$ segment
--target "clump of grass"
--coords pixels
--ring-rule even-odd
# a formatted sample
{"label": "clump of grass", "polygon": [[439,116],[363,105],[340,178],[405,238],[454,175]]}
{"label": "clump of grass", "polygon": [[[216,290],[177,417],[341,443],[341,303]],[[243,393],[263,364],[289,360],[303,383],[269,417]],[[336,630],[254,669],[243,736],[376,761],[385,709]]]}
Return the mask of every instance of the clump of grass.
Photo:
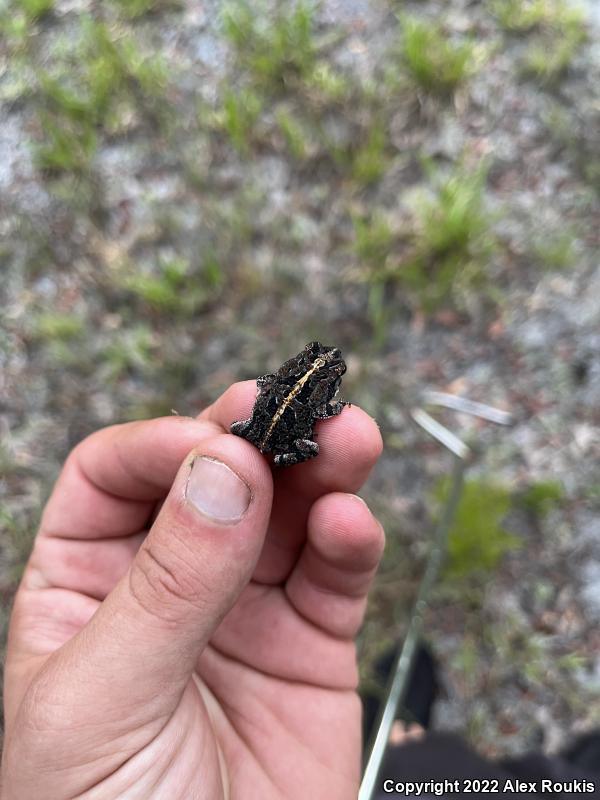
{"label": "clump of grass", "polygon": [[[320,145],[335,169],[359,187],[366,187],[379,181],[388,166],[390,159],[388,151],[387,120],[383,109],[370,109],[370,114],[364,114],[365,106],[362,106],[363,115],[351,120],[347,128],[337,129],[328,127],[318,119],[315,125]],[[356,103],[361,103],[357,96]]]}
{"label": "clump of grass", "polygon": [[386,217],[380,213],[376,212],[367,217],[353,216],[353,222],[355,238],[354,245],[355,252],[361,261],[379,272],[384,268],[393,246],[394,240],[394,234]]}
{"label": "clump of grass", "polygon": [[575,259],[574,239],[572,233],[568,232],[563,232],[552,235],[548,235],[534,243],[533,252],[536,259],[544,268],[551,270],[564,270],[573,266]]}
{"label": "clump of grass", "polygon": [[[325,46],[325,39],[316,37],[313,3],[300,0],[290,5],[278,4],[273,14],[261,14],[245,0],[236,0],[226,7],[223,17],[224,32],[235,51],[238,66],[242,67],[242,84],[251,87],[253,93],[260,95],[266,105],[285,92],[286,104],[275,110],[275,140],[283,138],[290,153],[296,160],[303,161],[318,152],[333,162],[333,166],[362,186],[376,182],[385,171],[387,139],[385,129],[385,114],[377,115],[370,106],[369,120],[365,121],[368,100],[360,85],[353,82],[319,55]],[[352,99],[363,114],[360,120],[352,120],[354,129],[349,136],[345,130],[338,138],[339,128],[332,133],[332,126],[328,126],[332,105],[343,106],[345,114]],[[337,38],[335,34],[327,39],[329,44]]]}
{"label": "clump of grass", "polygon": [[146,305],[160,312],[166,312],[179,311],[181,300],[181,287],[179,277],[176,272],[174,277],[167,273],[158,277],[141,273],[133,274],[123,282],[125,287]]}
{"label": "clump of grass", "polygon": [[415,227],[412,254],[402,267],[402,277],[417,295],[424,310],[433,310],[444,302],[456,297],[455,289],[466,289],[481,278],[484,261],[492,249],[489,216],[485,209],[483,196],[486,174],[485,168],[481,165],[476,171],[467,171],[461,166],[448,176],[440,178],[438,174],[428,168],[433,184],[434,194],[417,201],[414,209]]}
{"label": "clump of grass", "polygon": [[84,172],[89,169],[97,144],[98,132],[118,126],[119,116],[125,104],[131,107],[147,102],[151,104],[161,95],[166,75],[161,59],[149,59],[140,53],[131,37],[119,37],[104,24],[86,20],[83,25],[82,38],[69,54],[74,63],[65,63],[58,72],[45,71],[39,73],[39,98],[41,105],[39,118],[43,139],[36,151],[37,162],[41,168],[59,172],[63,171]]}
{"label": "clump of grass", "polygon": [[127,270],[120,280],[123,287],[144,305],[158,313],[186,317],[192,315],[208,300],[212,298],[222,282],[223,278],[219,263],[214,257],[208,256],[199,269],[194,269],[186,259],[175,258],[162,262],[155,272],[143,272],[139,270]]}
{"label": "clump of grass", "polygon": [[573,19],[571,23],[563,25],[560,30],[552,31],[542,34],[531,46],[525,57],[522,68],[523,74],[534,78],[542,83],[549,84],[557,82],[568,70],[580,46],[587,39],[587,33],[582,21]]}
{"label": "clump of grass", "polygon": [[81,337],[85,330],[85,322],[81,317],[71,314],[52,312],[46,312],[40,314],[35,318],[33,326],[33,334],[36,339],[51,341],[70,341]]}
{"label": "clump of grass", "polygon": [[507,31],[525,33],[542,24],[547,18],[550,6],[549,0],[496,0],[490,4],[490,9],[502,27]]}
{"label": "clump of grass", "polygon": [[[502,527],[503,521],[511,507],[511,492],[505,487],[479,480],[472,480],[465,483],[453,524],[448,536],[447,551],[448,558],[445,570],[447,577],[463,579],[475,573],[484,574],[494,570],[502,558],[508,553],[520,547],[520,540]],[[434,491],[434,498],[440,505],[445,501],[451,483],[443,478]]]}
{"label": "clump of grass", "polygon": [[34,21],[41,19],[51,13],[54,9],[54,0],[15,0],[14,5],[15,10],[22,12],[27,20]]}
{"label": "clump of grass", "polygon": [[531,484],[518,494],[516,500],[518,505],[538,517],[543,517],[550,511],[565,501],[565,491],[563,486],[558,482],[549,480],[535,482]]}
{"label": "clump of grass", "polygon": [[293,113],[284,108],[280,108],[276,114],[276,118],[279,129],[285,141],[287,147],[292,156],[298,161],[302,161],[306,158],[309,148],[308,136],[302,125]]}
{"label": "clump of grass", "polygon": [[543,83],[552,83],[558,80],[568,69],[580,45],[586,40],[587,36],[583,9],[564,0],[495,0],[491,7],[501,26],[509,32],[520,34],[533,34],[532,39],[521,64],[522,73]]}
{"label": "clump of grass", "polygon": [[[54,10],[54,0],[13,0],[13,2],[0,3],[0,41],[5,41],[9,49],[9,56],[14,59],[17,55],[27,56],[31,31],[37,22],[51,16]],[[26,79],[21,94],[25,94],[28,88]]]}
{"label": "clump of grass", "polygon": [[50,364],[61,369],[70,369],[79,373],[85,373],[89,368],[90,362],[87,351],[88,340],[85,335],[87,330],[86,318],[80,314],[48,311],[42,311],[33,314],[29,326],[29,334],[32,342],[44,348],[44,358]]}
{"label": "clump of grass", "polygon": [[18,52],[25,49],[25,43],[29,30],[30,22],[24,14],[11,14],[5,9],[0,9],[0,34],[10,46],[12,55]]}
{"label": "clump of grass", "polygon": [[127,373],[138,373],[145,374],[151,371],[157,346],[156,337],[147,325],[141,324],[121,330],[114,334],[110,343],[100,354],[100,371],[106,381],[115,381]]}
{"label": "clump of grass", "polygon": [[97,136],[93,127],[85,122],[77,123],[68,119],[61,121],[51,114],[46,112],[40,112],[39,119],[44,135],[44,141],[36,146],[34,152],[36,162],[39,168],[48,173],[56,173],[67,172],[77,174],[83,174],[89,171],[91,162],[97,147]]}
{"label": "clump of grass", "polygon": [[401,54],[406,67],[415,82],[425,91],[442,95],[449,95],[474,72],[478,59],[478,46],[470,40],[455,44],[448,38],[440,24],[420,20],[413,17],[401,17],[402,37]]}
{"label": "clump of grass", "polygon": [[368,217],[353,216],[354,237],[354,249],[361,263],[365,267],[368,286],[367,314],[373,329],[373,339],[375,346],[381,345],[384,340],[389,320],[389,311],[386,297],[388,277],[394,268],[389,262],[393,251],[396,237],[386,217],[380,212],[375,212]]}
{"label": "clump of grass", "polygon": [[[484,574],[493,570],[505,555],[521,546],[520,539],[502,527],[503,520],[512,508],[523,508],[540,519],[564,501],[565,495],[562,485],[553,481],[541,481],[533,483],[522,491],[514,493],[506,487],[482,480],[466,481],[458,506],[454,522],[448,536],[448,559],[445,573],[451,578],[464,578],[476,573]],[[438,483],[432,495],[440,507],[446,499],[451,482],[445,477]]]}
{"label": "clump of grass", "polygon": [[319,60],[315,65],[310,74],[306,76],[306,88],[309,93],[313,93],[323,102],[330,103],[341,102],[347,99],[353,89],[347,77],[339,72],[334,70],[328,62],[324,60]]}
{"label": "clump of grass", "polygon": [[66,66],[57,76],[42,72],[40,79],[41,97],[63,116],[75,120],[84,120],[97,124],[104,120],[120,98],[138,99],[140,94],[150,98],[161,94],[166,80],[166,69],[161,59],[142,54],[131,37],[112,30],[102,23],[86,20],[83,26],[83,36],[79,46],[75,46],[71,54],[75,64]]}
{"label": "clump of grass", "polygon": [[570,24],[575,20],[582,21],[582,10],[568,2],[564,0],[495,0],[491,4],[491,9],[501,26],[507,31],[517,33],[526,33],[542,27],[551,27],[559,29]]}
{"label": "clump of grass", "polygon": [[394,232],[383,215],[376,212],[367,217],[354,217],[354,249],[361,263],[363,277],[369,288],[368,314],[373,325],[383,336],[391,293],[395,286],[402,286],[413,303],[422,310],[431,312],[444,303],[460,304],[475,284],[485,282],[484,264],[493,248],[490,217],[485,210],[483,195],[486,172],[483,165],[473,172],[458,166],[450,175],[441,176],[427,165],[433,189],[426,196],[422,193],[413,203],[411,224],[404,222],[400,231]]}
{"label": "clump of grass", "polygon": [[384,127],[381,123],[375,122],[370,128],[365,142],[354,153],[351,166],[351,174],[355,181],[362,185],[369,185],[379,180],[385,171],[388,161],[386,154],[387,137]]}
{"label": "clump of grass", "polygon": [[238,92],[226,89],[223,100],[223,107],[220,117],[220,123],[228,135],[235,149],[242,154],[248,154],[249,146],[253,134],[253,130],[262,109],[262,102],[260,97],[253,91],[245,89]]}
{"label": "clump of grass", "polygon": [[425,200],[417,207],[421,245],[427,252],[441,257],[449,252],[466,253],[471,243],[479,237],[487,228],[487,217],[482,208],[482,192],[485,180],[485,170],[481,169],[471,172],[460,169],[442,180],[430,167],[428,171],[434,185],[435,196],[430,200]]}
{"label": "clump of grass", "polygon": [[261,13],[254,7],[244,0],[237,0],[226,7],[223,17],[224,33],[236,50],[238,58],[258,83],[268,90],[283,90],[293,83],[309,78],[314,71],[317,53],[314,35],[313,9],[311,5],[301,1],[296,3],[293,10],[282,6],[273,14]]}

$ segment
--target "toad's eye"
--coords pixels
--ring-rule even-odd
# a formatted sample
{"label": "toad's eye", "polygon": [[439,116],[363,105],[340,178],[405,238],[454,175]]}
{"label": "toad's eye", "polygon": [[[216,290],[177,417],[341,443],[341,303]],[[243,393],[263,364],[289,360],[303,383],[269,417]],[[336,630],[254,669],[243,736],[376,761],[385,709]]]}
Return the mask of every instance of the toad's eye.
{"label": "toad's eye", "polygon": [[340,349],[336,351],[331,351],[327,360],[327,365],[329,368],[336,367],[343,363],[341,352]]}
{"label": "toad's eye", "polygon": [[332,348],[326,352],[326,360],[329,366],[333,366],[340,363],[342,356],[340,348]]}

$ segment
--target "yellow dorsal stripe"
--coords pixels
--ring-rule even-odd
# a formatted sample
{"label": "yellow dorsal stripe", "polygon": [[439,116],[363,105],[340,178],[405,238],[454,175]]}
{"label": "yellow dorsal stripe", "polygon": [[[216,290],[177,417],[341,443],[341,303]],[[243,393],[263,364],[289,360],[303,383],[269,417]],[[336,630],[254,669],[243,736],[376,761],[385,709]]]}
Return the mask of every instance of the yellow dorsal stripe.
{"label": "yellow dorsal stripe", "polygon": [[277,410],[273,417],[268,429],[263,439],[260,444],[260,447],[263,448],[273,432],[280,419],[291,402],[300,392],[305,384],[316,370],[324,366],[326,362],[325,358],[319,357],[315,361],[311,368],[298,380]]}

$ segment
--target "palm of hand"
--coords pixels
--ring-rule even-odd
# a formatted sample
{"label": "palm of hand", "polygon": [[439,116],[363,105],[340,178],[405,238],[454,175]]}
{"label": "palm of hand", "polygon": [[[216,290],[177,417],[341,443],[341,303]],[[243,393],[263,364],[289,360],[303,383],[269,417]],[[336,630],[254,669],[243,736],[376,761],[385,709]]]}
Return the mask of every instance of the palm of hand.
{"label": "palm of hand", "polygon": [[[175,477],[173,468],[201,437],[224,437],[220,430],[243,412],[249,387],[235,386],[202,416],[205,421],[159,420],[141,424],[131,435],[130,455],[120,446],[118,469],[133,469],[125,461],[164,439],[166,457],[151,480],[118,498],[104,485],[108,475],[89,477],[99,454],[108,459],[110,429],[96,435],[97,443],[70,460],[49,504],[14,609],[6,686],[7,743],[3,770],[9,798],[12,779],[20,798],[39,796],[40,766],[47,797],[245,798],[348,797],[356,793],[360,752],[360,705],[355,692],[356,672],[353,639],[362,616],[366,590],[381,551],[381,530],[362,503],[338,490],[353,491],[361,485],[379,452],[380,441],[367,417],[357,409],[365,434],[356,438],[355,468],[335,482],[340,465],[325,460],[285,473],[277,475],[270,520],[251,558],[245,545],[235,544],[253,578],[244,588],[233,557],[218,562],[216,586],[232,583],[212,609],[210,594],[198,596],[173,584],[155,563],[157,549],[144,561],[146,531],[131,522],[147,520]],[[124,594],[156,578],[163,599],[156,642],[149,641],[155,630],[128,620]],[[15,765],[17,750],[37,766],[37,779],[24,778]],[[261,459],[246,442],[235,441],[246,457]],[[194,666],[186,672],[182,665],[191,653]],[[140,613],[156,617],[143,600]],[[261,501],[272,506],[269,485]],[[201,621],[190,624],[190,611]]]}
{"label": "palm of hand", "polygon": [[[267,588],[252,583],[199,660],[198,666],[167,728],[151,746],[156,752],[173,748],[177,739],[183,746],[176,769],[172,763],[170,780],[179,784],[181,775],[186,773],[189,794],[181,797],[284,798],[291,800],[309,797],[348,798],[356,794],[360,756],[360,704],[354,689],[355,660],[352,646],[347,641],[322,641],[327,635],[311,629],[310,623],[296,620],[296,614],[279,587]],[[263,617],[273,621],[273,633],[266,638],[279,637],[280,643],[259,642],[250,620]],[[198,775],[198,752],[210,753],[212,768]],[[206,772],[214,776],[214,789],[206,795]],[[176,798],[175,785],[164,796]],[[249,622],[247,636],[238,633]],[[228,642],[234,655],[225,655]]]}

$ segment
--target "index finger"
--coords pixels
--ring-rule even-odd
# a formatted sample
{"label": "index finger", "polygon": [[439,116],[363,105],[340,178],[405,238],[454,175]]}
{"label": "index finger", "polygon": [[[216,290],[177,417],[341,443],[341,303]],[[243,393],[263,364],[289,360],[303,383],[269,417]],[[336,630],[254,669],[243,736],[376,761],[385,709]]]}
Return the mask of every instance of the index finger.
{"label": "index finger", "polygon": [[157,502],[166,496],[181,463],[186,456],[202,438],[215,433],[216,427],[208,422],[188,417],[174,416],[115,425],[95,432],[78,444],[68,457],[44,511],[40,527],[40,536],[83,539],[127,536],[142,529],[149,519]]}
{"label": "index finger", "polygon": [[[288,486],[293,483],[295,493],[300,492],[306,499],[315,499],[325,493],[335,491],[354,492],[363,484],[382,452],[382,440],[378,426],[372,418],[357,406],[348,406],[337,416],[317,421],[315,432],[318,438],[319,452],[317,457],[301,464],[276,470],[276,481],[279,486]],[[199,418],[217,424],[228,432],[233,422],[250,416],[256,397],[256,382],[251,380],[234,384],[227,390],[210,406],[202,412]]]}

